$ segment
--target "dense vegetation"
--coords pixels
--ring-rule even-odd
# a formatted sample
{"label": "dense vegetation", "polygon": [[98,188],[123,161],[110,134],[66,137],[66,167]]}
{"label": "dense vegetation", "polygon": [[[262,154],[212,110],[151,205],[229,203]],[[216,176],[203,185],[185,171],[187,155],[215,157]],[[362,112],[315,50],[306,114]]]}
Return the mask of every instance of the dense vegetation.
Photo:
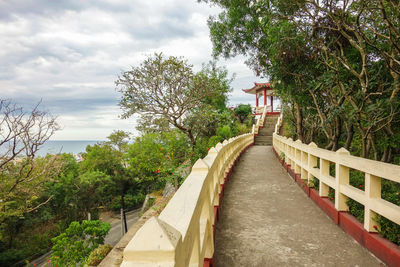
{"label": "dense vegetation", "polygon": [[[98,261],[100,256],[105,254],[109,247],[101,245],[110,226],[96,221],[101,211],[111,211],[128,210],[141,206],[146,194],[162,189],[168,180],[177,188],[183,182],[185,170],[199,158],[205,156],[209,148],[226,139],[249,131],[252,124],[251,110],[248,105],[240,105],[240,111],[234,112],[227,108],[227,95],[231,89],[226,70],[218,67],[213,63],[206,64],[200,72],[194,73],[190,64],[184,59],[157,54],[147,58],[141,65],[128,72],[124,72],[117,82],[117,88],[122,93],[121,102],[125,117],[135,114],[142,115],[137,128],[141,131],[140,137],[132,138],[130,134],[122,131],[114,131],[105,141],[86,147],[86,152],[82,154],[83,160],[78,163],[72,154],[48,155],[44,157],[36,157],[37,149],[49,138],[57,127],[52,117],[35,109],[33,113],[41,117],[42,132],[49,128],[45,135],[35,135],[35,130],[41,129],[22,108],[18,107],[19,114],[10,112],[6,108],[14,107],[12,102],[2,102],[1,116],[11,120],[20,119],[19,125],[26,125],[25,132],[19,128],[9,130],[18,144],[14,147],[24,147],[24,142],[20,141],[28,132],[33,136],[27,144],[35,144],[33,152],[29,154],[31,147],[27,148],[17,155],[13,154],[13,142],[0,143],[1,151],[6,151],[0,161],[0,200],[1,215],[0,220],[0,266],[9,266],[22,260],[19,265],[24,265],[24,259],[31,260],[52,249],[53,253],[50,265],[65,266],[66,262],[82,265],[86,262]],[[155,95],[166,97],[165,102],[143,103],[147,96],[151,100]],[[158,71],[157,82],[147,83],[153,76],[154,67]],[[136,89],[142,93],[143,98],[136,102]],[[1,129],[6,128],[7,124],[3,119]],[[86,221],[90,212],[93,221]],[[48,123],[43,127],[46,117]],[[178,96],[176,90],[182,90]],[[88,255],[95,249],[94,254]]]}
{"label": "dense vegetation", "polygon": [[[284,102],[285,126],[285,133],[289,136],[307,143],[314,142],[321,147],[335,151],[343,146],[354,155],[395,164],[400,162],[400,17],[400,5],[398,1],[388,0],[336,0],[332,1],[300,0],[287,1],[277,0],[255,0],[247,1],[203,0],[217,5],[223,10],[220,14],[209,19],[210,34],[214,47],[215,56],[231,57],[241,53],[249,57],[247,63],[257,74],[270,77],[274,88]],[[384,218],[378,216],[379,233],[400,245],[400,227]],[[383,179],[382,198],[399,205],[399,185]],[[359,188],[364,185],[364,173],[351,172],[351,184]],[[350,212],[358,218],[362,218],[363,206],[349,199]]]}

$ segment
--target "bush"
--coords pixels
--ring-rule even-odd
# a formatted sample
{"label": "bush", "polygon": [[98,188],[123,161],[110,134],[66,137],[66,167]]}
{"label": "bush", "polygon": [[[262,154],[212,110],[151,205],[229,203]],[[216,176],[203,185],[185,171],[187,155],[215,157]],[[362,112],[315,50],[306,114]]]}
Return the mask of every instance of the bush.
{"label": "bush", "polygon": [[212,136],[208,141],[208,146],[209,148],[213,147],[220,142],[224,141],[223,140],[223,138],[221,136],[217,135],[216,136]]}
{"label": "bush", "polygon": [[102,245],[92,251],[89,256],[86,263],[91,266],[97,266],[107,255],[112,249],[112,246],[108,245],[109,244],[106,244]]}
{"label": "bush", "polygon": [[252,108],[251,108],[250,104],[245,105],[243,104],[239,104],[237,108],[234,109],[234,113],[239,119],[242,124],[248,117],[252,112]]}
{"label": "bush", "polygon": [[9,249],[0,253],[0,266],[9,266],[9,264],[14,263],[28,256],[30,252],[25,249]]}
{"label": "bush", "polygon": [[252,126],[250,126],[250,128],[245,124],[243,124],[237,123],[236,126],[239,135],[245,134],[250,132]]}
{"label": "bush", "polygon": [[85,262],[91,252],[104,242],[105,237],[111,228],[110,224],[96,220],[97,221],[89,221],[85,220],[80,223],[78,222],[72,222],[66,230],[65,232],[52,239],[53,243],[51,261],[53,265],[62,266],[73,266]]}
{"label": "bush", "polygon": [[[128,194],[124,196],[125,205],[125,209],[128,210],[136,208],[140,206],[143,202],[146,196],[141,193],[143,192],[138,192],[134,195]],[[121,196],[117,196],[112,199],[112,200],[108,207],[109,210],[118,211],[121,209]]]}
{"label": "bush", "polygon": [[226,125],[222,127],[218,127],[217,131],[217,135],[221,136],[224,139],[228,139],[232,137],[233,135],[232,131],[229,125]]}

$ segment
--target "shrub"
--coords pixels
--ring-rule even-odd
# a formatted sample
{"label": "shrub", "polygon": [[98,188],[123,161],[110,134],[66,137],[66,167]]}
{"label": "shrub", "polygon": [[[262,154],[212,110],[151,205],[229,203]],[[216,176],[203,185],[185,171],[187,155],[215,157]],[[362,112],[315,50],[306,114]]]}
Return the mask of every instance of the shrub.
{"label": "shrub", "polygon": [[252,108],[251,108],[250,104],[239,104],[237,108],[234,109],[234,113],[239,119],[242,124],[248,117],[252,112]]}
{"label": "shrub", "polygon": [[108,245],[109,244],[106,244],[102,245],[92,251],[89,256],[86,263],[91,266],[97,266],[107,255],[112,249],[112,246]]}
{"label": "shrub", "polygon": [[217,135],[221,136],[224,139],[228,139],[232,137],[233,135],[232,131],[229,125],[226,125],[222,127],[218,127],[217,131]]}
{"label": "shrub", "polygon": [[[134,195],[128,194],[125,195],[124,199],[125,205],[125,209],[128,210],[139,207],[143,202],[145,198],[145,195],[140,192],[138,192]],[[112,200],[108,207],[109,210],[118,211],[121,209],[121,205],[120,200],[121,202],[121,196],[117,196],[112,199]]]}
{"label": "shrub", "polygon": [[53,265],[62,266],[74,266],[77,264],[85,262],[91,252],[99,246],[104,243],[104,239],[111,227],[109,223],[101,222],[97,220],[91,221],[84,220],[81,223],[73,221],[65,231],[65,232],[52,239],[53,244],[52,251],[51,261]]}
{"label": "shrub", "polygon": [[238,131],[239,135],[249,133],[251,129],[251,126],[250,128],[245,124],[238,123],[237,122],[236,127]]}
{"label": "shrub", "polygon": [[223,140],[223,138],[221,136],[217,135],[216,136],[212,136],[208,141],[208,147],[211,147],[209,148],[213,147],[220,142],[224,141]]}

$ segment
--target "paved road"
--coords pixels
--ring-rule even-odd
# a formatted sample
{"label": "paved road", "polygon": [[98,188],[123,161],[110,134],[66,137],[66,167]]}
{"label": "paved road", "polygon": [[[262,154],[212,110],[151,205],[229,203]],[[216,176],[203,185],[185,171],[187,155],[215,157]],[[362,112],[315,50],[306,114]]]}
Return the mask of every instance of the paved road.
{"label": "paved road", "polygon": [[216,235],[215,262],[217,267],[234,266],[356,266],[362,267],[383,266],[378,260],[346,234],[325,215],[303,192],[287,174],[276,159],[271,146],[253,146],[243,154],[224,192],[221,217],[217,225]]}
{"label": "paved road", "polygon": [[[113,246],[118,243],[122,236],[121,235],[121,223],[122,222],[118,221],[117,222],[111,223],[111,228],[108,234],[105,239],[105,243],[110,245]],[[139,209],[126,213],[127,219],[127,226],[128,230],[132,224],[133,225],[139,218],[140,213],[141,209]]]}

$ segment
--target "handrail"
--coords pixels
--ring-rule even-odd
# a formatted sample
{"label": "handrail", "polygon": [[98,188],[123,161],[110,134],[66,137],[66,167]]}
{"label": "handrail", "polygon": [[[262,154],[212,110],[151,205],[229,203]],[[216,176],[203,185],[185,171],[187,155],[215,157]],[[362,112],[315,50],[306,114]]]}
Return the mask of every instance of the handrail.
{"label": "handrail", "polygon": [[193,167],[192,171],[161,213],[158,218],[152,217],[140,228],[124,250],[122,266],[193,266],[203,266],[204,258],[212,258],[214,253],[214,245],[213,226],[216,221],[215,207],[219,206],[221,191],[225,182],[226,174],[231,168],[241,152],[254,142],[253,133],[248,133],[230,139],[218,144],[209,150],[208,154],[205,158],[197,160]]}
{"label": "handrail", "polygon": [[[335,208],[339,211],[348,211],[348,207],[346,203],[347,199],[350,198],[364,205],[364,228],[370,232],[377,232],[375,218],[377,213],[400,225],[400,207],[389,202],[381,198],[381,178],[400,183],[400,166],[353,156],[344,148],[334,152],[319,148],[315,143],[305,144],[298,140],[294,141],[290,138],[288,138],[278,135],[278,131],[282,123],[282,116],[280,116],[276,125],[273,137],[273,145],[278,155],[285,154],[284,160],[286,164],[290,165],[295,172],[300,174],[303,180],[307,180],[309,185],[314,176],[320,181],[319,190],[320,197],[328,197],[329,187],[335,189]],[[365,191],[359,189],[354,187],[349,184],[350,168],[365,173]],[[335,177],[331,176],[329,172],[330,163],[335,163]],[[317,164],[319,159],[319,169]]]}
{"label": "handrail", "polygon": [[262,114],[256,121],[255,125],[253,125],[252,133],[256,135],[257,135],[260,127],[263,127],[266,115],[268,110],[267,106],[264,106]]}

